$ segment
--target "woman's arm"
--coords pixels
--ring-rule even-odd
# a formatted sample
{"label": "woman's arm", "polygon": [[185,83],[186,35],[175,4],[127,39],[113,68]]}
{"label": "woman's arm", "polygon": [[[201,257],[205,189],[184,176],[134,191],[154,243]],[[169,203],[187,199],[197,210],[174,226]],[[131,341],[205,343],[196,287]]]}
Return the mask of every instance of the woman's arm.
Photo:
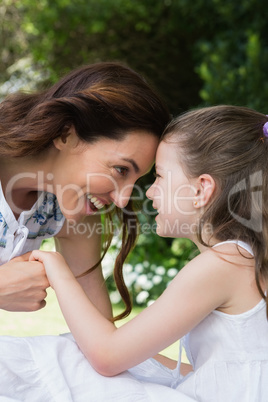
{"label": "woman's arm", "polygon": [[43,264],[37,262],[29,261],[30,252],[15,258],[0,266],[0,308],[9,311],[35,311],[43,308],[46,304],[45,299],[47,295],[46,290],[50,285],[49,284]]}
{"label": "woman's arm", "polygon": [[[60,252],[64,257],[71,270],[76,277],[88,270],[100,260],[101,254],[101,238],[102,228],[100,218],[100,216],[94,215],[83,218],[84,219],[75,224],[66,221],[64,227],[58,234],[55,239],[56,250]],[[102,271],[101,265],[99,263],[98,267],[88,274],[77,279],[84,291],[97,308],[99,309],[104,316],[110,319],[112,316],[112,308]]]}
{"label": "woman's arm", "polygon": [[224,262],[216,254],[208,251],[198,256],[183,269],[178,274],[170,284],[164,293],[151,305],[134,318],[117,329],[111,322],[101,315],[94,305],[90,301],[72,274],[63,258],[59,254],[34,251],[31,257],[44,263],[51,286],[54,288],[64,316],[79,346],[94,368],[103,375],[112,376],[138,364],[148,358],[152,357],[187,333],[212,311],[228,299],[230,286],[230,275],[226,275],[224,268]]}

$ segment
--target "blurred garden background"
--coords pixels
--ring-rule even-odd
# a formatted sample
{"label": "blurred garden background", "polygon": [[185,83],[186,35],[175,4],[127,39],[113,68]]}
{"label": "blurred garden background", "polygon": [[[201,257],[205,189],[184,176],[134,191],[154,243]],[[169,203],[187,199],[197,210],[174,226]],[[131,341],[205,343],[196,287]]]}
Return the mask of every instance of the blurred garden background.
{"label": "blurred garden background", "polygon": [[[9,0],[0,0],[0,100],[8,93],[21,89],[28,91],[45,87],[56,81],[68,71],[79,66],[100,61],[117,61],[127,64],[140,73],[152,84],[163,98],[174,116],[186,110],[199,106],[221,104],[225,103],[252,107],[268,114],[268,55],[267,2],[263,0],[194,0]],[[161,239],[151,230],[141,232],[138,243],[125,265],[126,282],[133,295],[134,313],[155,300],[185,263],[197,252],[188,239]],[[36,313],[14,313],[0,312],[1,330],[10,335],[16,334],[59,333],[67,330],[54,297],[50,291],[46,308]],[[111,276],[112,264],[119,244],[116,238],[104,262],[104,269],[110,293],[115,309],[120,308],[120,301]],[[153,228],[153,214],[145,215],[142,206],[139,211],[139,220]],[[154,180],[151,174],[142,180],[145,189]],[[42,246],[49,248],[53,247],[53,243],[49,241]]]}

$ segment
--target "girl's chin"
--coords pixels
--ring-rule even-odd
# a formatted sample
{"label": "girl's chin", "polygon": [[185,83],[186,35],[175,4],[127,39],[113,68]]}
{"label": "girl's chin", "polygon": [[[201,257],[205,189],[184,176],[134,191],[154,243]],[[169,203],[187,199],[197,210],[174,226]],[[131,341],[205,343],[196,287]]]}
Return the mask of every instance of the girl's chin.
{"label": "girl's chin", "polygon": [[170,229],[172,226],[172,222],[170,222],[166,219],[164,219],[162,220],[160,215],[159,214],[155,217],[156,225],[157,223],[156,230],[156,234],[161,237],[174,237],[174,235],[170,233]]}
{"label": "girl's chin", "polygon": [[156,230],[156,234],[161,237],[165,237],[168,235],[165,232],[164,227],[160,224],[162,223],[157,222]]}
{"label": "girl's chin", "polygon": [[157,235],[161,237],[170,237],[168,234],[162,231],[160,230],[162,229],[157,229],[156,232]]}

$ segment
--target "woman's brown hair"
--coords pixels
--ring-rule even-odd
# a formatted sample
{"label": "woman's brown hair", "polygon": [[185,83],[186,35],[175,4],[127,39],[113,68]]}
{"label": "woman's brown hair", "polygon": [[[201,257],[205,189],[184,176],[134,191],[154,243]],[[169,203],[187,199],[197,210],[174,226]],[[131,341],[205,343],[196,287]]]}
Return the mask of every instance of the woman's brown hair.
{"label": "woman's brown hair", "polygon": [[[126,66],[116,63],[105,62],[85,66],[73,71],[64,77],[57,83],[47,90],[32,94],[18,93],[8,96],[0,105],[0,157],[19,157],[40,155],[45,153],[48,148],[52,146],[54,139],[62,135],[73,125],[80,140],[91,144],[101,138],[122,139],[127,133],[137,130],[142,130],[150,133],[160,138],[163,131],[170,118],[167,108],[156,93],[141,76]],[[123,264],[137,237],[137,224],[130,201],[129,206],[122,211],[117,211],[123,225],[122,248],[115,263],[114,276],[118,288],[126,307],[124,312],[118,318],[128,315],[131,310],[131,300],[123,278]],[[111,241],[111,237],[109,237],[104,253],[105,254]]]}
{"label": "woman's brown hair", "polygon": [[207,245],[202,238],[202,228],[209,223],[213,229],[213,236],[220,241],[231,240],[240,240],[249,244],[253,250],[255,261],[255,272],[256,282],[260,293],[268,305],[266,296],[261,287],[261,279],[268,283],[268,147],[268,139],[263,132],[263,126],[268,120],[267,116],[245,107],[221,105],[190,111],[173,120],[167,127],[163,135],[163,141],[176,141],[180,154],[186,175],[193,178],[205,173],[211,175],[216,181],[218,190],[202,216],[200,221],[197,235],[200,242]]}

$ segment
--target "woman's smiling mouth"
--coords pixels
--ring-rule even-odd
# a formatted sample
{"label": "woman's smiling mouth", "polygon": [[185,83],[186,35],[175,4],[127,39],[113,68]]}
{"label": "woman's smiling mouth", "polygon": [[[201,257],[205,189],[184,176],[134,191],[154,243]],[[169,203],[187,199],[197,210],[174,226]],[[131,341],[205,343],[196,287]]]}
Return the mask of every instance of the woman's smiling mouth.
{"label": "woman's smiling mouth", "polygon": [[98,199],[94,196],[90,194],[88,194],[87,197],[88,201],[89,200],[91,207],[92,205],[92,210],[96,210],[95,211],[100,209],[104,207],[105,204]]}

